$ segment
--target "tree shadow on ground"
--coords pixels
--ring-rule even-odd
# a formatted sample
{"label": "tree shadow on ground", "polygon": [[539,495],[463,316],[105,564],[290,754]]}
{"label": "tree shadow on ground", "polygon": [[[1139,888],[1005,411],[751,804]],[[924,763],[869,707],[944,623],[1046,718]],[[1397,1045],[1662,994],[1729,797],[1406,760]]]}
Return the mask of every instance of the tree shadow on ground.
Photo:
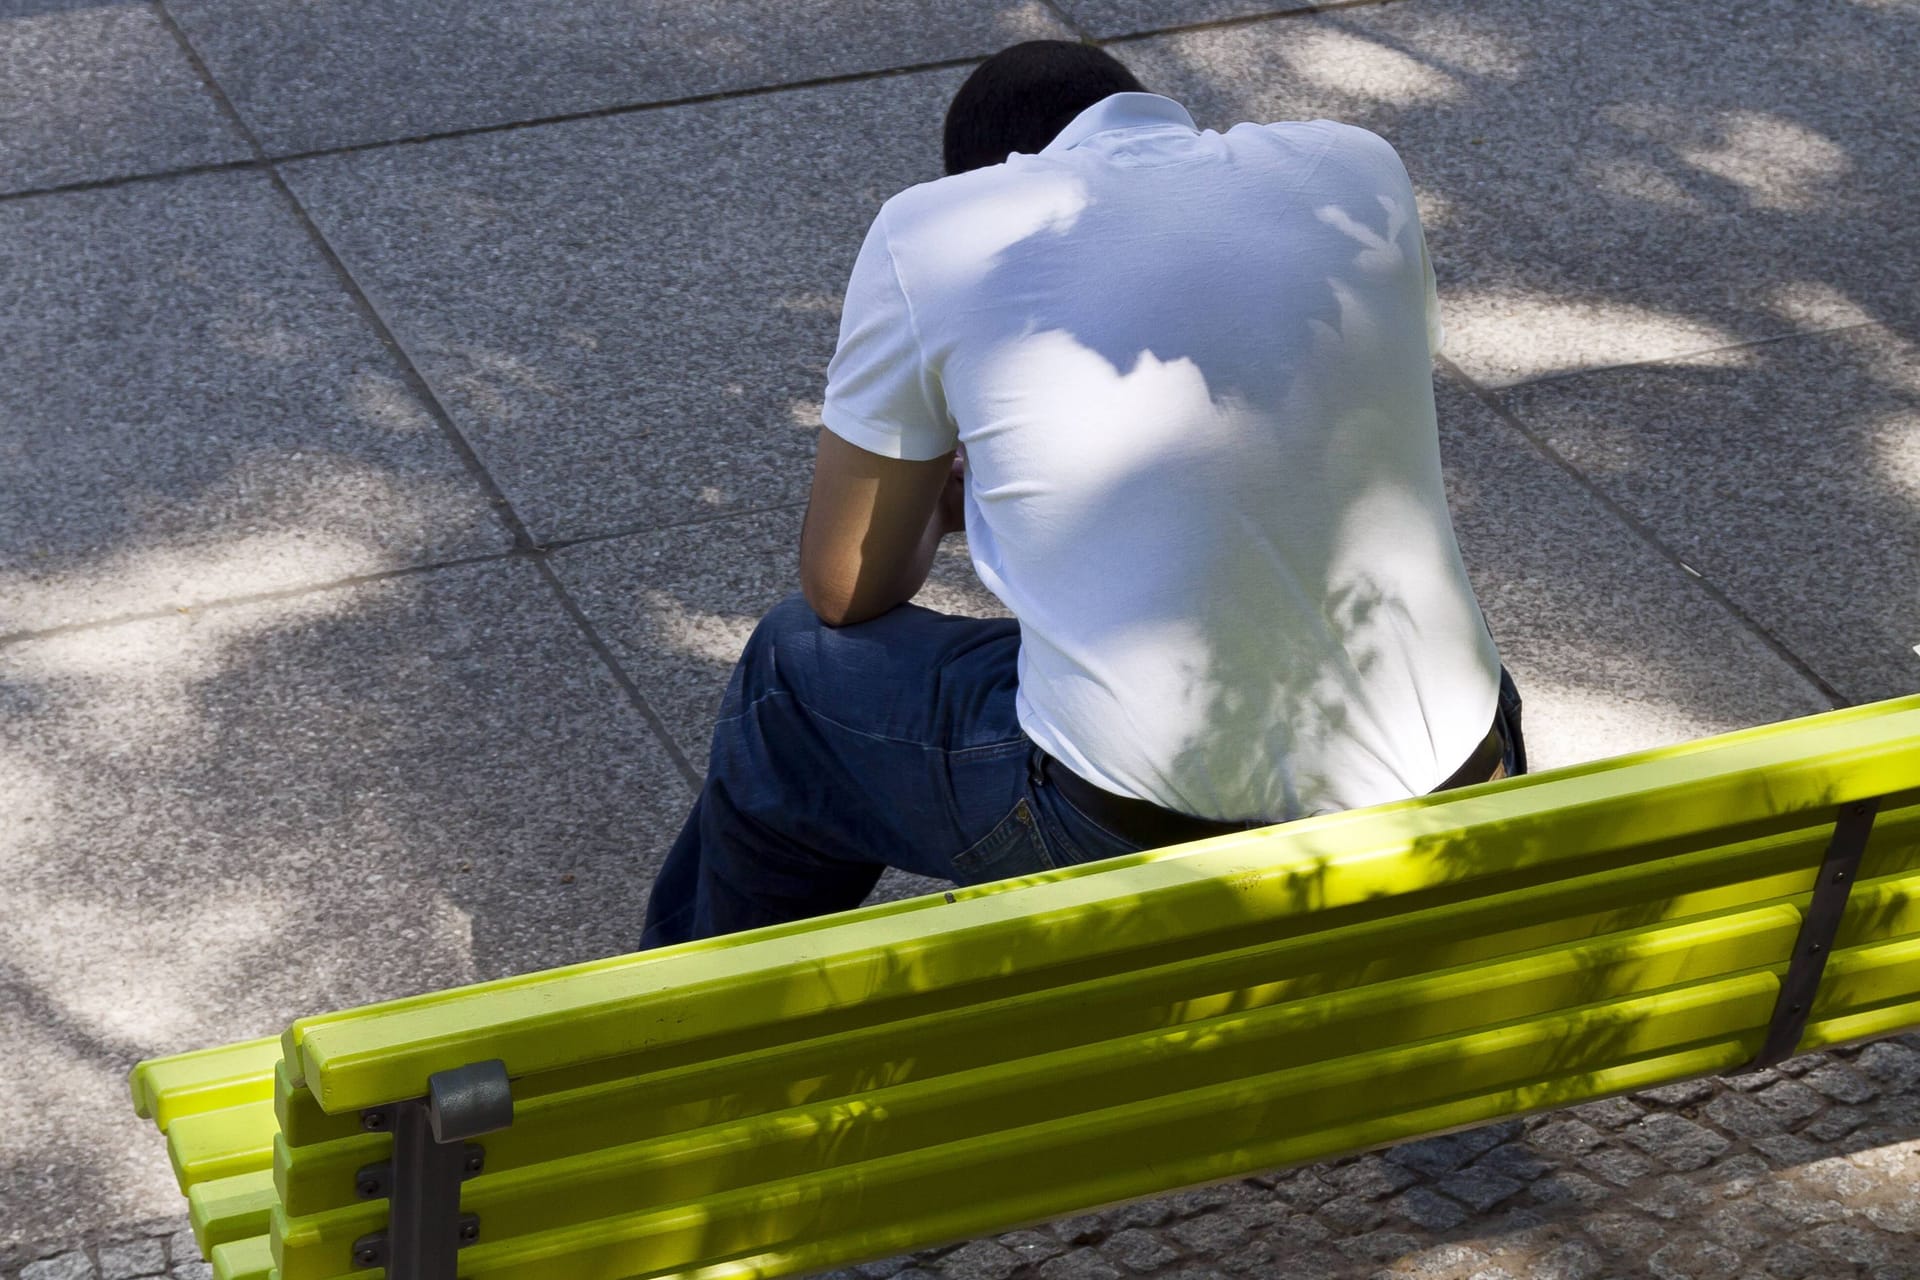
{"label": "tree shadow on ground", "polygon": [[[503,564],[8,644],[6,686],[8,935],[33,1011],[123,1055],[257,1034],[300,1012],[618,950],[636,925],[651,856],[663,849],[688,795],[637,717],[521,564]],[[1644,399],[1625,398],[1604,431],[1631,441],[1644,473],[1589,471],[1627,506],[1688,494],[1692,525],[1762,521],[1806,533],[1721,581],[1736,594],[1771,568],[1849,581],[1875,541],[1910,546],[1915,500],[1898,461],[1853,459],[1841,519],[1827,520],[1830,490],[1771,472],[1769,455],[1716,471],[1716,450],[1767,403],[1719,418],[1735,381],[1803,376],[1784,345],[1750,348],[1737,364],[1687,354],[1674,335],[1764,337],[1865,318],[1912,339],[1913,173],[1903,156],[1917,24],[1903,9],[1767,3],[1732,18],[1651,6],[1400,5],[1118,47],[1148,77],[1221,126],[1241,117],[1340,115],[1395,142],[1421,190],[1463,369],[1493,385],[1503,381],[1501,342],[1537,329],[1523,375],[1577,373],[1599,352],[1672,356]],[[700,109],[714,138],[779,117],[775,146],[796,156],[777,176],[804,196],[765,208],[769,170],[720,147],[683,183],[753,215],[729,225],[743,245],[763,218],[775,258],[701,262],[712,205],[649,177],[685,158],[665,147],[609,180],[521,186],[507,141],[449,179],[484,196],[460,206],[429,180],[403,201],[355,188],[370,231],[340,237],[349,267],[387,300],[395,333],[428,352],[484,355],[477,376],[547,407],[528,417],[510,396],[456,395],[449,407],[464,430],[497,433],[510,493],[521,469],[547,469],[554,535],[598,533],[658,519],[656,497],[710,515],[701,491],[791,501],[803,452],[790,409],[816,398],[832,325],[794,300],[837,296],[863,221],[880,195],[935,173],[937,111],[952,74],[862,89],[854,113],[810,118],[722,103]],[[27,576],[80,578],[172,543],[171,520],[214,507],[313,537],[295,452],[326,452],[296,429],[340,412],[370,426],[420,420],[411,392],[354,399],[365,375],[392,392],[393,366],[367,353],[285,369],[287,393],[322,391],[262,461],[128,468],[150,490],[80,528]],[[34,430],[93,435],[103,449],[136,447],[121,428],[175,421],[155,405],[106,393],[115,367],[162,397],[197,379],[214,413],[220,377],[189,370],[163,338],[178,317],[162,308],[134,329],[95,315],[97,354],[44,348],[71,403]],[[1567,626],[1557,605],[1584,599],[1618,615],[1613,567],[1575,553],[1509,574],[1494,540],[1473,557],[1487,587],[1550,569],[1554,581],[1489,612],[1499,633],[1544,650]],[[739,574],[718,612],[750,618],[786,591],[785,567],[722,565],[735,525],[609,543],[681,546],[675,577],[635,561],[625,579],[679,601],[712,599],[714,575]],[[1665,680],[1678,638],[1622,625],[1579,641],[1617,666],[1568,676],[1607,697],[1626,671],[1660,681],[1662,701],[1701,722],[1725,722],[1733,685]],[[581,452],[617,469],[627,448],[673,457],[673,475],[634,466],[618,510],[567,496],[592,469],[549,465],[562,421],[624,418],[643,385],[646,429],[589,439]],[[624,291],[660,331],[693,334],[711,358],[634,342],[598,366],[563,336]],[[1899,369],[1862,362],[1826,439],[1858,441],[1861,422],[1913,416],[1917,393]],[[336,296],[294,307],[284,348],[248,308],[232,306],[226,337],[264,372],[348,305]],[[724,645],[666,659],[631,645],[641,683],[683,681],[687,708],[719,698]],[[138,1177],[86,1170],[86,1152],[145,1140],[84,1118],[70,1129],[76,1181],[48,1195],[144,1195]],[[481,255],[499,230],[549,230],[558,272],[513,277]],[[350,448],[343,470],[402,494],[425,465],[405,452]],[[456,502],[429,485],[421,517],[405,496],[370,525],[419,517],[430,530]],[[1706,420],[1650,433],[1626,415],[1652,401]],[[622,217],[659,235],[566,242],[566,232]],[[741,364],[756,382],[743,411],[716,392],[716,370]],[[294,495],[292,506],[235,507],[222,494],[255,484]],[[728,413],[741,428],[726,448],[681,447],[676,421],[697,441]],[[211,523],[193,536],[246,558],[249,532]],[[234,302],[190,289],[174,307],[204,320]],[[1523,509],[1501,535],[1519,541],[1531,522],[1565,523],[1564,510]],[[1565,315],[1617,330],[1554,347]],[[28,440],[8,461],[30,478],[50,455]],[[432,294],[455,284],[472,292],[463,306],[432,312]],[[180,595],[158,578],[141,605],[171,610]],[[44,1166],[44,1149],[8,1154],[10,1174]],[[410,561],[370,533],[368,564]],[[1482,492],[1478,501],[1526,507],[1533,494]],[[349,482],[320,495],[341,507],[361,501]],[[243,418],[231,432],[241,452],[261,449]],[[609,156],[634,134],[602,121]],[[401,148],[377,163],[405,171],[420,153]],[[440,211],[424,233],[409,201]],[[1805,707],[1771,691],[1779,715]],[[659,288],[661,261],[684,287]]]}

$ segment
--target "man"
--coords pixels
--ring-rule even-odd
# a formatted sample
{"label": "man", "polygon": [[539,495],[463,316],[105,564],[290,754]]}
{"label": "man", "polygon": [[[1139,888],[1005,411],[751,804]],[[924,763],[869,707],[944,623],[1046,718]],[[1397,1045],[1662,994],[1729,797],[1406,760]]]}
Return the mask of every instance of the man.
{"label": "man", "polygon": [[[1410,181],[1391,146],[1363,130],[1322,121],[1204,131],[1101,50],[1062,41],[1008,48],[975,70],[946,117],[946,177],[894,196],[873,223],[848,284],[801,548],[803,590],[764,618],[735,668],[717,723],[705,786],[652,891],[643,947],[849,909],[863,901],[886,865],[970,884],[1485,780],[1522,769],[1517,705],[1466,579],[1442,492],[1430,375],[1440,325]],[[923,585],[940,538],[964,527],[978,574],[1017,620],[951,618],[907,603]]]}

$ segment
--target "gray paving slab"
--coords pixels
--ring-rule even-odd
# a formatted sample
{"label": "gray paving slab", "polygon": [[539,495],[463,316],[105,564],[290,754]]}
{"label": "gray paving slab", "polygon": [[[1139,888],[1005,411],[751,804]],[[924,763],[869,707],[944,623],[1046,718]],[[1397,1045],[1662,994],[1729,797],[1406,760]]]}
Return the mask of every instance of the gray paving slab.
{"label": "gray paving slab", "polygon": [[1525,701],[1525,727],[1531,765],[1536,771],[1830,709],[1818,691],[1665,558],[1647,546],[1564,470],[1551,463],[1476,398],[1448,379],[1437,390],[1452,515],[1477,595]]}
{"label": "gray paving slab", "polygon": [[965,73],[949,71],[830,86],[290,164],[289,180],[422,369],[538,539],[548,540],[792,502],[806,496],[826,363],[834,348],[841,296],[859,244],[880,203],[900,188],[939,175],[939,136],[947,100]]}
{"label": "gray paving slab", "polygon": [[[791,508],[582,544],[554,553],[555,571],[665,721],[687,759],[703,772],[714,718],[732,666],[759,617],[798,586],[797,549],[802,511]],[[943,547],[932,577],[917,600],[928,607],[970,616],[1006,616],[1006,611],[973,574],[962,538],[949,538]],[[945,883],[890,871],[874,894],[875,902],[932,891]]]}
{"label": "gray paving slab", "polygon": [[1631,0],[1599,6],[1577,0],[1424,1],[1353,8],[1123,44],[1117,50],[1150,85],[1186,99],[1210,128],[1251,120],[1333,117],[1374,129],[1398,146],[1418,189],[1442,290],[1450,353],[1472,377],[1493,384],[1705,350],[1730,343],[1872,319],[1912,325],[1920,315],[1920,224],[1909,213],[1920,200],[1920,168],[1912,164],[1911,104],[1920,94],[1920,23],[1911,7],[1762,0],[1736,8]]}
{"label": "gray paving slab", "polygon": [[1081,31],[1096,39],[1107,39],[1189,25],[1299,11],[1313,7],[1313,0],[1126,0],[1057,0],[1059,7]]}
{"label": "gray paving slab", "polygon": [[0,1184],[7,1187],[0,1245],[30,1245],[181,1210],[162,1146],[127,1104],[125,1073],[142,1057],[272,1033],[302,1014],[625,951],[637,936],[651,875],[692,794],[656,739],[530,563],[511,560],[390,578],[373,583],[0,645],[0,857],[8,887],[0,902],[0,1013],[9,1031],[0,1050]]}
{"label": "gray paving slab", "polygon": [[224,115],[151,5],[93,0],[0,0],[0,194],[248,158],[252,153],[245,139]]}
{"label": "gray paving slab", "polygon": [[171,0],[169,7],[236,106],[271,151],[283,153],[391,139],[984,55],[1021,39],[1070,35],[1042,0],[677,0],[637,5],[621,0],[502,0],[484,5],[422,5],[386,0],[350,5],[289,5],[273,0]]}
{"label": "gray paving slab", "polygon": [[789,508],[571,546],[552,555],[555,572],[659,712],[688,761],[703,772],[711,730],[729,672],[760,616],[798,586],[797,550],[802,510]]}
{"label": "gray paving slab", "polygon": [[0,490],[0,635],[330,580],[406,565],[507,549],[511,541],[391,354],[356,307],[289,207],[261,173],[229,171],[0,203]]}
{"label": "gray paving slab", "polygon": [[[657,708],[688,759],[700,768],[705,760],[713,720],[730,670],[759,618],[799,585],[797,556],[802,510],[796,507],[575,545],[553,554],[556,572]],[[948,538],[918,603],[948,612],[979,617],[1007,616],[1006,611],[976,578],[966,557],[964,538]]]}
{"label": "gray paving slab", "polygon": [[1868,328],[1760,345],[1714,365],[1678,362],[1596,373],[1514,389],[1502,398],[1517,415],[1850,699],[1864,701],[1920,691],[1920,346],[1886,329]]}

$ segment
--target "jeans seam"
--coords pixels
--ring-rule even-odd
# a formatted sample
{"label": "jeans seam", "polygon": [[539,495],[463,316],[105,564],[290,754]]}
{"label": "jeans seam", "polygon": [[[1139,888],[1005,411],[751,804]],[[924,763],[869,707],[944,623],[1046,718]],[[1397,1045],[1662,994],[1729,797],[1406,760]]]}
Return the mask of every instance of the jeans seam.
{"label": "jeans seam", "polygon": [[[1015,822],[1024,834],[1016,836],[1016,840],[1030,841],[1040,858],[1042,870],[1057,869],[1040,827],[1038,816],[1027,793],[1023,791],[1003,817],[995,822],[981,838],[953,856],[952,862],[955,869],[969,875],[976,869],[979,860],[968,862],[964,861],[977,850],[1000,834],[1009,822]],[[1024,807],[1028,813],[1023,821],[1018,816]]]}
{"label": "jeans seam", "polygon": [[761,694],[735,714],[716,717],[716,728],[722,724],[743,719],[763,702],[776,698],[787,698],[810,716],[845,732],[872,741],[895,746],[909,747],[950,757],[982,753],[1010,753],[1016,749],[1023,749],[1031,744],[1025,735],[959,748],[948,748],[911,739],[874,733],[842,722],[823,712],[788,690],[772,690]]}

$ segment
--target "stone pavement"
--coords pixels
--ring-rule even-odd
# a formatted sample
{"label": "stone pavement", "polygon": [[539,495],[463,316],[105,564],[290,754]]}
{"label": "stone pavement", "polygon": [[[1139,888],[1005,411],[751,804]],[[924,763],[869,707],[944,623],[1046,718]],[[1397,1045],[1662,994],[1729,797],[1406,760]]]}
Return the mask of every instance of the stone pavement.
{"label": "stone pavement", "polygon": [[[274,1031],[292,1015],[611,953],[631,946],[650,876],[691,795],[721,679],[755,617],[794,584],[794,544],[841,285],[879,201],[936,173],[944,102],[977,57],[1031,35],[1098,39],[1209,125],[1327,115],[1373,128],[1399,147],[1419,190],[1449,335],[1437,382],[1451,499],[1475,586],[1524,690],[1536,766],[1548,767],[1920,688],[1920,165],[1920,1],[1378,0],[1313,7],[1262,0],[501,0],[303,6],[262,0],[0,0],[0,993],[0,1275],[196,1275],[162,1151],[126,1109],[124,1073],[139,1057]],[[892,1268],[942,1275],[1874,1276],[1920,1264],[1911,1159],[1920,1130],[1915,1044],[1893,1041],[1767,1076],[1625,1100],[970,1244]],[[993,609],[955,550],[930,597],[947,608]]]}

